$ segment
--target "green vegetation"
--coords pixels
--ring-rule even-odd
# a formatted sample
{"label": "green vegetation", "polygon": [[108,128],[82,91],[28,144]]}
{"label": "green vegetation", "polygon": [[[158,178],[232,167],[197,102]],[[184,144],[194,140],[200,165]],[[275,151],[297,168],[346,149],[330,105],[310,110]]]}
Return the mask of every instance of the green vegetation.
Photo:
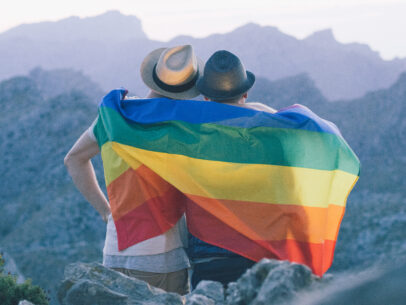
{"label": "green vegetation", "polygon": [[38,286],[32,285],[31,280],[26,280],[23,284],[18,284],[15,276],[10,274],[4,274],[4,259],[0,253],[0,304],[5,305],[16,305],[22,300],[26,300],[31,302],[37,305],[49,305],[49,299],[44,291]]}

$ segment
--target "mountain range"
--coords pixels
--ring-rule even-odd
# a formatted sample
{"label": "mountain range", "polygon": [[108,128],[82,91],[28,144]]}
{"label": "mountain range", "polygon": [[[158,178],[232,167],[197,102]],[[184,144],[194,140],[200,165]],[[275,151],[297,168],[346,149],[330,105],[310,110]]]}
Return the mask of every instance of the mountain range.
{"label": "mountain range", "polygon": [[[50,290],[53,301],[66,264],[73,262],[101,261],[101,256],[105,231],[105,224],[94,210],[76,190],[63,165],[63,158],[78,137],[91,123],[97,114],[97,101],[106,93],[80,71],[62,69],[49,71],[37,68],[25,76],[19,76],[0,82],[0,151],[2,158],[0,173],[2,180],[0,187],[0,252],[5,251],[24,277],[33,279],[34,283]],[[362,98],[334,103],[328,102],[307,73],[274,81],[259,77],[249,96],[252,101],[260,100],[277,109],[296,103],[304,104],[323,117],[335,122],[341,130],[343,135],[360,158],[362,167],[360,179],[349,199],[338,239],[334,262],[330,272],[362,270],[379,262],[397,262],[405,258],[406,196],[403,179],[406,168],[405,112],[406,88],[406,74],[402,74],[390,88],[369,93]],[[95,158],[94,163],[101,185],[104,185],[100,158]]]}
{"label": "mountain range", "polygon": [[[154,48],[190,43],[194,46],[198,55],[205,60],[216,50],[224,48],[236,53],[257,76],[255,85],[249,93],[249,100],[262,102],[278,109],[297,103],[305,105],[321,116],[336,123],[345,138],[361,160],[361,177],[349,199],[339,235],[331,274],[364,270],[379,262],[399,263],[406,255],[406,193],[403,180],[406,169],[406,123],[404,119],[406,112],[406,59],[384,60],[367,46],[360,44],[343,44],[336,41],[331,30],[321,31],[301,40],[285,34],[274,27],[248,24],[229,33],[212,35],[205,38],[177,37],[167,42],[150,40],[144,32],[139,18],[114,11],[95,17],[85,18],[70,17],[61,21],[22,25],[0,34],[0,153],[2,157],[0,193],[0,252],[5,251],[13,269],[20,271],[21,275],[50,290],[53,301],[66,264],[78,261],[100,261],[106,225],[76,190],[63,165],[63,157],[79,136],[91,123],[97,114],[97,102],[110,89],[125,85],[133,94],[143,95],[147,90],[140,80],[138,70],[143,57]],[[100,158],[95,158],[94,165],[102,186],[103,175]]]}
{"label": "mountain range", "polygon": [[229,33],[211,35],[204,38],[196,38],[185,36],[180,36],[166,42],[150,40],[142,29],[141,21],[136,16],[126,16],[116,11],[111,11],[99,16],[86,18],[72,17],[55,22],[45,22],[21,25],[0,34],[0,80],[27,73],[35,67],[41,67],[45,69],[72,68],[82,71],[106,90],[122,86],[126,87],[140,95],[145,94],[146,90],[139,77],[139,67],[145,55],[155,48],[184,44],[192,44],[200,57],[205,61],[215,50],[224,49],[232,51],[242,59],[247,69],[252,71],[259,77],[274,80],[306,73],[314,81],[317,88],[330,100],[350,99],[362,96],[369,91],[386,88],[393,84],[402,72],[406,70],[406,59],[384,60],[367,45],[356,43],[345,44],[337,42],[331,30],[325,30],[317,32],[304,39],[298,39],[284,33],[272,26],[262,26],[252,23],[240,27]]}

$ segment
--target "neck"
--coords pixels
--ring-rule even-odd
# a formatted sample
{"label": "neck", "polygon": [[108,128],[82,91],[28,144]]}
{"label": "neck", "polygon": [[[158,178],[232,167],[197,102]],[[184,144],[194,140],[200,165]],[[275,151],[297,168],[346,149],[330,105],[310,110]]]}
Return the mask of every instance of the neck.
{"label": "neck", "polygon": [[237,101],[226,103],[225,104],[237,106],[243,107],[245,104],[245,98],[242,97],[242,98]]}

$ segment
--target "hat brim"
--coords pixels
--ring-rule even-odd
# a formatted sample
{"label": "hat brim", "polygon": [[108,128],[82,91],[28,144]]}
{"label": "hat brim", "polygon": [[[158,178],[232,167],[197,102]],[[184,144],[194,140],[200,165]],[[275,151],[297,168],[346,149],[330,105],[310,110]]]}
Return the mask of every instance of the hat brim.
{"label": "hat brim", "polygon": [[[140,70],[141,77],[143,81],[149,88],[158,93],[166,97],[177,99],[191,99],[200,95],[199,91],[196,87],[196,85],[189,89],[181,92],[171,92],[164,89],[159,86],[155,82],[153,78],[153,72],[154,68],[158,61],[161,55],[167,48],[160,48],[153,51],[146,56],[142,63]],[[196,57],[197,59],[199,78],[203,76],[204,63],[200,58]]]}
{"label": "hat brim", "polygon": [[235,88],[231,91],[224,91],[214,90],[208,86],[203,77],[199,79],[196,86],[201,94],[215,101],[217,99],[222,100],[233,99],[238,97],[250,90],[255,82],[255,76],[251,71],[246,70],[247,78],[244,83],[237,88]]}

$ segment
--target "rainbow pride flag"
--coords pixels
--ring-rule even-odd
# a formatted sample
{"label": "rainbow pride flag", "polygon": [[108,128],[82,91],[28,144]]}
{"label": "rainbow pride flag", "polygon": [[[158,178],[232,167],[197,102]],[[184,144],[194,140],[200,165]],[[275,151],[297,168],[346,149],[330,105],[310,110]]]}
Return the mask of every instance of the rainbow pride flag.
{"label": "rainbow pride flag", "polygon": [[320,118],[304,106],[295,105],[272,114],[213,102],[168,100],[164,98],[154,99],[124,100],[126,90],[112,90],[103,99],[99,108],[99,117],[94,129],[101,151],[109,200],[118,235],[119,251],[167,231],[186,213],[188,228],[193,235],[209,243],[232,251],[255,261],[265,257],[296,262],[308,265],[317,276],[325,273],[331,265],[340,224],[344,214],[347,197],[358,179],[360,165],[357,157],[345,141],[335,125]]}

